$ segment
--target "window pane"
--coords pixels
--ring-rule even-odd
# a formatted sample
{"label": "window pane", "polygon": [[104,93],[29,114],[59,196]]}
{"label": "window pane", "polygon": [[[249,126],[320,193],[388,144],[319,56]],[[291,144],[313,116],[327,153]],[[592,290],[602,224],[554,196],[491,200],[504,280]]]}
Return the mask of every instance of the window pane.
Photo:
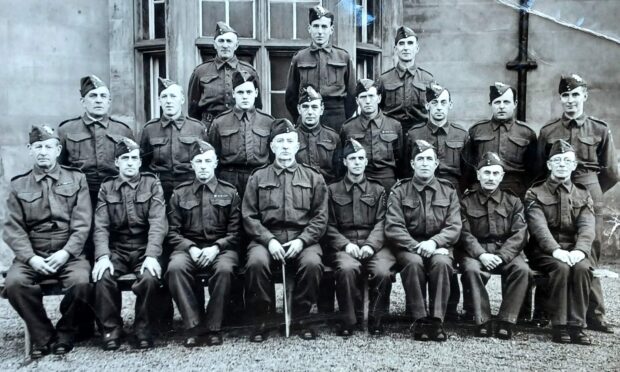
{"label": "window pane", "polygon": [[276,118],[286,118],[292,120],[291,116],[286,108],[285,99],[285,93],[271,93],[271,115]]}
{"label": "window pane", "polygon": [[362,10],[363,12],[362,5],[362,0],[356,0],[355,12],[356,18],[356,41],[361,43],[364,42],[362,34],[362,28],[364,27],[364,23],[362,21]]}
{"label": "window pane", "polygon": [[375,39],[374,35],[375,29],[375,22],[379,19],[378,14],[376,14],[375,0],[368,0],[367,21],[367,43],[375,43]]}
{"label": "window pane", "polygon": [[286,89],[288,72],[292,56],[288,55],[271,55],[270,58],[271,80],[271,91],[283,91]]}
{"label": "window pane", "polygon": [[321,3],[318,1],[313,2],[296,3],[296,23],[297,39],[309,39],[310,37],[307,30],[308,26],[308,17],[309,9],[315,6],[320,4]]}
{"label": "window pane", "polygon": [[226,17],[225,10],[225,3],[222,1],[217,2],[213,1],[202,1],[202,36],[214,36],[217,21],[225,21]]}
{"label": "window pane", "polygon": [[155,38],[165,38],[165,3],[153,3],[154,9],[154,34]]}
{"label": "window pane", "polygon": [[166,77],[166,67],[165,52],[157,52],[155,53],[145,53],[143,59],[144,99],[144,109],[145,117],[148,120],[161,115],[158,99],[159,93],[163,87],[159,81],[158,77]]}
{"label": "window pane", "polygon": [[270,5],[270,37],[277,39],[291,39],[293,36],[293,20],[291,16],[293,12],[293,4],[287,3],[276,3],[272,2]]}
{"label": "window pane", "polygon": [[238,33],[240,37],[254,38],[253,31],[253,21],[254,17],[253,8],[253,1],[240,1],[230,2],[229,8],[230,12],[229,17],[230,22],[229,23]]}

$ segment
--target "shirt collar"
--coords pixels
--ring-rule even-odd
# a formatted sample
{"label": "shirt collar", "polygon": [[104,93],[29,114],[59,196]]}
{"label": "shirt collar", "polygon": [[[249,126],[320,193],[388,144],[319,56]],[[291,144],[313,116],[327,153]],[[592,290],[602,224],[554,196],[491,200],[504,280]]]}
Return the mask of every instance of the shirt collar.
{"label": "shirt collar", "polygon": [[223,66],[227,64],[233,69],[237,69],[238,64],[238,60],[235,54],[233,57],[227,60],[222,59],[218,56],[215,57],[214,61],[218,70],[220,70]]}
{"label": "shirt collar", "polygon": [[169,118],[164,115],[162,115],[161,120],[160,118],[163,128],[167,127],[170,123],[174,123],[174,125],[177,129],[181,129],[185,121],[185,117],[181,114],[178,118],[173,120],[174,119]]}
{"label": "shirt collar", "polygon": [[433,134],[437,134],[438,131],[440,131],[446,134],[448,134],[449,130],[449,123],[447,122],[442,126],[441,127],[436,125],[429,120],[428,123],[429,128]]}
{"label": "shirt collar", "polygon": [[583,126],[587,118],[584,112],[580,116],[574,119],[567,118],[563,113],[562,118],[562,124],[563,124],[565,128],[570,128],[571,123],[574,123],[577,127],[581,127]]}
{"label": "shirt collar", "polygon": [[422,192],[426,187],[430,188],[434,190],[437,190],[437,184],[438,182],[435,176],[429,182],[425,183],[423,183],[418,179],[414,176],[412,179],[412,183],[415,188],[418,192]]}
{"label": "shirt collar", "polygon": [[491,193],[490,194],[480,187],[479,186],[478,196],[480,203],[483,205],[487,204],[488,200],[491,199],[495,201],[497,203],[499,203],[501,199],[501,191],[499,187],[496,189]]}
{"label": "shirt collar", "polygon": [[211,192],[211,193],[215,193],[218,183],[217,179],[214,175],[206,184],[201,183],[198,179],[195,179],[192,188],[193,193],[195,194],[200,190],[203,185],[206,185],[207,187]]}
{"label": "shirt collar", "polygon": [[379,109],[376,116],[372,119],[368,119],[367,117],[362,114],[359,116],[361,124],[364,129],[367,129],[370,123],[374,122],[377,128],[382,128],[383,120],[383,115],[381,110]]}
{"label": "shirt collar", "polygon": [[236,106],[233,108],[233,112],[234,114],[240,122],[242,119],[244,114],[247,113],[248,118],[251,122],[254,117],[254,115],[256,111],[254,107],[247,111],[242,110],[238,108]]}
{"label": "shirt collar", "polygon": [[321,127],[320,123],[313,128],[312,129],[308,129],[304,124],[300,124],[298,128],[300,128],[303,132],[308,133],[314,136],[317,136],[319,133],[321,129]]}
{"label": "shirt collar", "polygon": [[405,68],[401,63],[397,63],[395,68],[399,77],[402,79],[406,74],[408,72],[413,76],[415,76],[417,69],[416,65],[415,64],[408,68]]}
{"label": "shirt collar", "polygon": [[39,182],[47,176],[48,176],[56,181],[60,178],[60,165],[57,163],[50,171],[46,172],[43,171],[39,166],[35,165],[34,164],[33,170],[33,174],[36,182]]}
{"label": "shirt collar", "polygon": [[366,192],[367,184],[366,178],[364,175],[359,183],[355,183],[350,180],[348,176],[344,176],[344,182],[345,188],[347,192],[350,192],[352,187],[357,184],[363,192]]}
{"label": "shirt collar", "polygon": [[505,126],[506,130],[509,131],[516,120],[513,118],[506,120],[497,120],[493,118],[491,120],[491,125],[492,123],[493,130],[498,130],[501,125]]}
{"label": "shirt collar", "polygon": [[284,170],[286,170],[292,173],[297,170],[298,166],[298,164],[295,160],[291,166],[285,168],[281,166],[278,162],[274,160],[273,164],[275,173],[279,176],[280,175],[281,175]]}
{"label": "shirt collar", "polygon": [[84,113],[82,117],[83,122],[87,125],[90,125],[94,123],[98,123],[105,128],[107,128],[109,123],[109,115],[105,114],[101,120],[96,120],[91,117],[86,113]]}
{"label": "shirt collar", "polygon": [[323,50],[328,53],[331,53],[332,49],[332,45],[330,40],[325,47],[319,47],[315,42],[311,42],[310,49],[312,52],[317,51]]}
{"label": "shirt collar", "polygon": [[120,176],[115,179],[113,185],[114,190],[118,191],[125,184],[129,185],[132,189],[136,189],[140,180],[140,174],[138,173],[137,175],[132,178],[128,180],[126,180],[120,177]]}
{"label": "shirt collar", "polygon": [[563,182],[559,182],[555,180],[550,177],[548,177],[547,181],[546,181],[548,189],[550,190],[552,194],[555,194],[560,186],[568,193],[572,190],[572,182],[570,178]]}

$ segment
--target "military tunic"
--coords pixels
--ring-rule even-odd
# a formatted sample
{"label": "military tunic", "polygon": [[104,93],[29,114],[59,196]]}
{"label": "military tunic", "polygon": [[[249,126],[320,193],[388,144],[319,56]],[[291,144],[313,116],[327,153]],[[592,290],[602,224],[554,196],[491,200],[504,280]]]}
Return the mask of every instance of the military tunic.
{"label": "military tunic", "polygon": [[255,168],[269,163],[270,148],[269,143],[269,136],[274,118],[258,110],[253,109],[246,112],[236,108],[220,114],[213,122],[208,134],[208,142],[214,147],[219,160],[218,175],[222,180],[232,183],[238,190],[242,199],[249,175]]}
{"label": "military tunic", "polygon": [[296,155],[296,159],[298,162],[313,166],[318,169],[323,176],[327,184],[335,182],[341,172],[342,166],[340,161],[341,147],[339,135],[332,129],[326,126],[318,125],[314,128],[311,131],[302,124],[298,128],[298,135],[300,146],[299,150]]}
{"label": "military tunic", "polygon": [[395,182],[397,177],[401,176],[402,168],[401,162],[403,158],[404,143],[401,125],[396,120],[386,116],[380,111],[379,111],[376,117],[370,120],[362,115],[349,119],[343,126],[341,133],[341,143],[344,144],[348,138],[352,138],[356,140],[365,147],[368,164],[365,172],[368,177],[373,178],[381,182],[388,191]]}
{"label": "military tunic", "polygon": [[[475,321],[478,326],[491,320],[491,309],[488,293],[485,286],[492,273],[502,274],[502,301],[498,315],[499,320],[515,324],[529,285],[530,270],[522,254],[527,238],[527,226],[525,221],[523,205],[518,197],[499,189],[490,194],[478,187],[466,192],[461,203],[461,212],[463,224],[460,244],[457,254],[463,277],[464,295]],[[478,259],[484,253],[495,254],[501,258],[502,263],[489,272]]]}
{"label": "military tunic", "polygon": [[176,188],[170,201],[168,217],[170,227],[168,243],[173,250],[165,277],[167,281],[172,295],[182,316],[184,327],[189,330],[199,325],[202,312],[201,299],[197,297],[193,290],[195,283],[195,275],[202,270],[194,262],[189,253],[190,248],[195,247],[202,249],[214,245],[218,247],[220,252],[205,270],[209,273],[209,289],[210,297],[206,313],[206,329],[215,332],[220,330],[223,317],[230,297],[231,287],[239,261],[241,218],[239,195],[233,185],[214,177],[204,185],[197,180],[184,183]]}
{"label": "military tunic", "polygon": [[308,84],[313,85],[322,96],[325,109],[322,119],[322,124],[334,129],[338,134],[345,120],[352,115],[356,108],[354,93],[355,89],[355,73],[350,56],[346,50],[332,45],[321,48],[312,43],[310,47],[300,50],[293,56],[288,74],[288,83],[285,94],[286,107],[296,123],[299,114],[297,108],[301,88]]}
{"label": "military tunic", "polygon": [[428,115],[426,108],[426,97],[425,93],[427,86],[433,81],[433,75],[429,72],[419,67],[414,66],[407,69],[398,64],[395,67],[381,74],[379,81],[383,86],[384,92],[384,96],[382,100],[381,107],[385,114],[394,118],[400,122],[402,126],[404,134],[407,134],[410,128],[414,125],[423,123],[427,121]]}
{"label": "military tunic", "polygon": [[121,301],[121,292],[116,283],[117,277],[133,272],[138,278],[132,289],[136,296],[134,332],[139,339],[151,339],[153,323],[157,315],[156,311],[159,291],[159,279],[151,275],[146,269],[142,275],[140,270],[146,257],[152,257],[159,260],[162,254],[162,244],[168,231],[163,190],[159,181],[153,174],[143,173],[130,180],[123,180],[118,176],[105,180],[100,189],[97,207],[95,213],[94,239],[96,260],[107,254],[114,268],[114,276],[108,269],[96,283],[95,310],[102,327],[104,341],[120,338],[122,334]]}
{"label": "military tunic", "polygon": [[[260,84],[257,72],[251,64],[240,60],[235,55],[230,59],[225,61],[218,57],[212,59],[197,66],[190,77],[187,96],[189,101],[188,112],[189,116],[203,122],[207,131],[215,117],[225,111],[233,108],[235,104],[233,94],[232,77],[235,71],[247,73],[255,78],[256,83],[260,88]],[[262,108],[261,98],[259,94],[255,102],[255,108]]]}
{"label": "military tunic", "polygon": [[[592,278],[591,263],[587,258],[591,255],[591,248],[595,235],[595,222],[592,199],[585,187],[569,182],[563,184],[548,178],[545,182],[534,186],[527,191],[525,198],[526,217],[533,244],[528,247],[528,254],[532,266],[549,275],[547,311],[551,314],[551,323],[555,326],[568,326],[584,327]],[[553,257],[553,252],[556,248],[570,251],[579,250],[585,254],[586,258],[571,267],[567,264]]]}
{"label": "military tunic", "polygon": [[[369,321],[376,322],[388,313],[391,288],[391,270],[396,262],[392,252],[385,245],[384,227],[385,211],[385,190],[381,183],[365,177],[358,183],[353,183],[346,175],[343,179],[329,186],[329,222],[324,241],[326,253],[336,268],[336,292],[343,323],[347,326],[356,324],[356,311],[362,310],[355,304],[361,304],[362,297],[358,283],[363,270],[369,274],[369,286],[370,308]],[[362,263],[345,252],[345,248],[347,244],[355,244],[361,247],[367,245],[373,249],[375,254]]]}
{"label": "military tunic", "polygon": [[[458,241],[462,227],[457,193],[449,182],[434,177],[429,183],[423,184],[415,179],[408,179],[394,185],[388,199],[385,226],[385,236],[392,244],[398,265],[401,269],[401,276],[406,296],[407,307],[414,321],[427,317],[443,320],[445,316],[450,289],[450,280],[453,273],[453,247]],[[427,259],[416,253],[415,245],[427,240],[434,240],[438,248],[444,248],[449,251],[449,255],[436,254]],[[426,283],[428,282],[429,308],[428,313],[425,304]]]}
{"label": "military tunic", "polygon": [[[60,341],[71,342],[78,329],[78,315],[88,307],[88,301],[91,291],[89,283],[90,275],[90,265],[83,252],[84,246],[89,234],[92,220],[92,212],[87,181],[84,175],[75,168],[65,167],[58,164],[47,173],[35,165],[34,169],[11,180],[10,190],[7,205],[7,214],[3,232],[3,239],[15,254],[15,259],[6,276],[5,285],[8,300],[24,321],[35,344],[41,346],[48,344],[56,334]],[[50,277],[59,280],[64,288],[68,290],[60,305],[61,317],[55,328],[47,317],[38,283]],[[28,263],[35,255],[45,258],[62,249],[68,252],[70,256],[67,262],[52,275],[44,275],[36,272]]]}
{"label": "military tunic", "polygon": [[303,249],[294,259],[290,272],[296,273],[295,289],[293,295],[293,316],[307,315],[312,304],[316,302],[323,269],[321,245],[317,244],[327,228],[328,212],[327,187],[321,175],[311,167],[296,163],[284,169],[275,162],[267,166],[255,170],[249,178],[242,205],[243,224],[247,234],[252,240],[248,247],[245,274],[246,299],[249,308],[254,309],[256,317],[264,316],[271,301],[270,292],[273,260],[268,250],[269,240],[275,239],[282,244],[299,238],[303,243]]}

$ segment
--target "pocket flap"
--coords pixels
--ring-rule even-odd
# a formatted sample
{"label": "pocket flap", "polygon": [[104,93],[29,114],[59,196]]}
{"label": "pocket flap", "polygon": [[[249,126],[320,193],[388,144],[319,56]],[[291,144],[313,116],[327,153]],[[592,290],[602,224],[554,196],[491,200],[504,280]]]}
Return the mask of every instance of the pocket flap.
{"label": "pocket flap", "polygon": [[167,137],[150,137],[149,140],[150,145],[155,146],[159,146],[164,145],[168,142],[169,138]]}
{"label": "pocket flap", "polygon": [[557,198],[554,196],[538,195],[537,198],[542,204],[546,205],[550,205],[557,204],[558,202]]}
{"label": "pocket flap", "polygon": [[228,197],[218,197],[216,198],[211,198],[211,204],[213,205],[222,207],[230,205],[232,201],[232,198]]}
{"label": "pocket flap", "polygon": [[18,199],[19,199],[26,202],[32,202],[42,197],[42,192],[40,191],[38,192],[22,192],[17,194]]}
{"label": "pocket flap", "polygon": [[110,204],[114,204],[121,203],[122,199],[120,195],[114,194],[107,194],[105,197],[105,199],[106,203]]}
{"label": "pocket flap", "polygon": [[388,83],[384,83],[383,88],[384,86],[384,90],[392,91],[400,88],[403,87],[403,82],[401,81],[397,81],[399,82]]}
{"label": "pocket flap", "polygon": [[183,200],[179,202],[179,206],[183,209],[189,210],[199,205],[200,204],[199,200],[194,200]]}
{"label": "pocket flap", "polygon": [[450,204],[450,200],[448,199],[436,199],[438,200],[433,200],[431,204],[433,206],[444,207],[448,207]]}
{"label": "pocket flap", "polygon": [[203,83],[208,83],[218,78],[220,76],[216,75],[206,75],[208,76],[201,77],[200,80]]}
{"label": "pocket flap", "polygon": [[136,195],[136,202],[139,203],[143,203],[151,199],[152,195],[152,193],[150,192],[145,192],[147,193],[143,193]]}
{"label": "pocket flap", "polygon": [[508,136],[509,140],[518,146],[523,147],[523,146],[527,146],[530,142],[529,140],[522,138],[510,136]]}
{"label": "pocket flap", "polygon": [[508,216],[508,213],[505,207],[499,207],[495,209],[495,212],[499,215],[505,218]]}
{"label": "pocket flap", "polygon": [[450,148],[457,149],[462,148],[464,145],[464,141],[446,141],[446,146]]}
{"label": "pocket flap", "polygon": [[337,204],[341,206],[344,206],[352,203],[352,199],[350,196],[336,195],[332,195],[332,200]]}
{"label": "pocket flap", "polygon": [[86,140],[92,138],[91,134],[89,133],[85,133],[78,132],[74,133],[68,133],[67,135],[67,139],[72,140],[70,141],[78,142]]}
{"label": "pocket flap", "polygon": [[235,128],[231,129],[224,129],[219,131],[221,137],[226,137],[239,132],[240,129],[238,128]]}
{"label": "pocket flap", "polygon": [[79,185],[75,184],[70,184],[68,185],[64,185],[57,187],[54,191],[56,194],[68,197],[73,195],[78,191],[79,187]]}
{"label": "pocket flap", "polygon": [[373,207],[376,203],[378,198],[373,195],[364,195],[360,197],[360,201],[365,204],[371,207]]}
{"label": "pocket flap", "polygon": [[293,187],[294,186],[305,188],[310,188],[312,187],[309,181],[305,179],[297,179],[293,178],[292,183]]}
{"label": "pocket flap", "polygon": [[322,142],[318,142],[317,145],[322,147],[326,149],[327,150],[332,151],[336,149],[336,143],[332,141],[329,142],[325,141],[320,141]]}
{"label": "pocket flap", "polygon": [[480,135],[473,138],[474,141],[489,141],[494,139],[495,138],[494,136],[489,134],[484,134],[486,135]]}
{"label": "pocket flap", "polygon": [[486,209],[478,208],[469,208],[465,211],[467,215],[472,217],[477,218],[483,217],[488,215],[488,213]]}
{"label": "pocket flap", "polygon": [[337,68],[343,68],[347,66],[347,62],[329,61],[327,61],[327,64],[331,66],[333,66]]}
{"label": "pocket flap", "polygon": [[380,134],[380,138],[384,141],[388,142],[392,142],[396,140],[398,137],[399,136],[395,133],[393,132],[381,132]]}
{"label": "pocket flap", "polygon": [[192,144],[198,140],[200,139],[196,136],[179,136],[179,140],[181,143],[189,145]]}
{"label": "pocket flap", "polygon": [[354,133],[350,134],[350,138],[351,137],[355,139],[364,139],[365,137],[365,133]]}
{"label": "pocket flap", "polygon": [[317,65],[316,62],[300,62],[297,64],[298,68],[316,68]]}
{"label": "pocket flap", "polygon": [[257,134],[259,136],[264,137],[268,137],[270,133],[270,130],[268,129],[256,127],[253,127],[252,129],[253,133]]}
{"label": "pocket flap", "polygon": [[594,145],[599,142],[600,142],[600,139],[601,138],[588,136],[589,137],[579,137],[579,141],[585,144],[590,145]]}
{"label": "pocket flap", "polygon": [[407,199],[403,199],[402,202],[403,206],[406,206],[410,208],[417,208],[420,206],[420,202],[419,199],[415,198],[416,199],[408,198]]}

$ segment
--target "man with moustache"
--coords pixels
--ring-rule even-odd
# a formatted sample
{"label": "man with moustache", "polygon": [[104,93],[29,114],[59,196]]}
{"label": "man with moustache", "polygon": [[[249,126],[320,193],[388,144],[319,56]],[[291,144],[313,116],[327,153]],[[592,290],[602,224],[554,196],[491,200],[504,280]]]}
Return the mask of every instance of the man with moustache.
{"label": "man with moustache", "polygon": [[526,211],[526,216],[532,243],[528,248],[528,256],[532,267],[548,275],[550,279],[546,289],[548,294],[546,308],[550,315],[554,342],[592,345],[592,340],[584,331],[593,276],[590,260],[586,259],[592,254],[592,246],[595,236],[595,222],[593,201],[586,187],[571,181],[571,175],[577,168],[577,159],[574,147],[562,138],[553,143],[546,164],[551,173],[545,181],[534,186],[527,191],[524,202]]}
{"label": "man with moustache", "polygon": [[[208,131],[214,118],[223,112],[233,108],[236,100],[233,96],[233,86],[232,77],[235,72],[243,72],[252,76],[255,80],[255,86],[260,87],[259,79],[256,71],[252,65],[238,59],[235,53],[239,45],[237,32],[224,22],[217,22],[214,38],[214,47],[217,54],[215,58],[205,62],[196,67],[189,79],[188,94],[189,105],[188,110],[189,116],[203,122],[206,131]],[[262,108],[260,95],[256,95],[255,108]]]}
{"label": "man with moustache", "polygon": [[461,213],[463,224],[461,238],[461,243],[458,247],[458,258],[462,273],[463,292],[477,327],[476,337],[490,337],[493,333],[493,324],[491,320],[491,307],[485,286],[492,274],[501,274],[502,286],[502,301],[497,318],[495,336],[501,339],[512,339],[512,327],[516,322],[529,285],[530,270],[521,252],[526,244],[527,232],[523,206],[519,198],[510,192],[501,190],[500,185],[504,176],[503,163],[497,154],[488,151],[482,158],[477,167],[477,175],[479,183],[476,187],[466,191],[461,202]]}
{"label": "man with moustache", "polygon": [[255,326],[250,338],[250,342],[263,342],[266,338],[265,316],[268,312],[271,301],[272,285],[272,267],[286,265],[286,271],[295,273],[295,285],[292,301],[292,314],[301,338],[311,340],[316,338],[316,331],[310,327],[304,318],[308,316],[312,305],[316,302],[323,269],[322,259],[323,251],[318,241],[326,231],[328,216],[327,187],[321,175],[311,167],[296,162],[295,155],[299,149],[298,130],[286,119],[276,119],[270,137],[270,145],[275,157],[274,162],[254,171],[249,178],[242,206],[243,223],[246,233],[252,239],[247,249],[247,261],[244,269],[245,277],[246,301],[249,309],[253,311],[252,315]]}
{"label": "man with moustache", "polygon": [[[424,140],[417,140],[412,147],[411,166],[415,172],[413,178],[400,181],[393,187],[388,199],[385,226],[385,234],[393,247],[406,295],[407,311],[411,313],[413,335],[416,340],[442,342],[447,340],[447,336],[443,329],[443,322],[446,312],[450,288],[450,280],[453,274],[453,248],[458,241],[462,225],[460,216],[458,195],[450,182],[435,177],[434,173],[439,164],[434,147]],[[425,296],[427,284],[429,302],[427,311]]]}
{"label": "man with moustache", "polygon": [[309,18],[308,31],[312,40],[311,45],[299,51],[293,56],[288,74],[288,83],[285,94],[285,101],[288,110],[296,123],[299,116],[298,107],[299,97],[302,93],[302,88],[311,84],[323,98],[324,108],[322,119],[322,124],[333,129],[339,134],[343,122],[355,112],[354,92],[355,86],[355,73],[351,58],[347,51],[332,44],[332,39],[334,31],[334,14],[321,6],[318,5],[309,9]]}
{"label": "man with moustache", "polygon": [[115,163],[119,170],[119,175],[105,180],[100,188],[95,216],[94,238],[96,262],[93,269],[92,276],[95,283],[95,310],[100,323],[104,350],[118,350],[123,332],[123,321],[121,317],[122,297],[116,280],[121,276],[133,272],[138,279],[132,286],[132,290],[136,295],[134,329],[136,348],[147,349],[153,346],[153,327],[156,322],[160,282],[162,271],[160,263],[163,241],[168,231],[163,190],[158,179],[152,173],[140,173],[141,160],[139,145],[127,137],[120,137],[115,152]]}
{"label": "man with moustache", "polygon": [[[588,89],[586,81],[578,75],[572,74],[561,77],[558,91],[564,114],[541,128],[537,151],[539,159],[544,159],[553,143],[558,139],[564,139],[574,147],[577,161],[577,167],[573,174],[574,182],[586,186],[594,202],[594,208],[596,220],[596,235],[589,259],[595,268],[600,258],[603,225],[604,193],[616,185],[620,179],[620,175],[617,162],[617,156],[610,126],[601,120],[585,114],[584,105],[588,98]],[[590,303],[587,316],[588,328],[607,333],[613,333],[613,328],[606,322],[603,294],[599,278],[594,278],[591,285]]]}
{"label": "man with moustache", "polygon": [[[12,179],[7,205],[7,216],[4,224],[3,239],[15,254],[15,258],[7,274],[5,282],[6,295],[10,303],[24,321],[33,341],[30,358],[37,359],[51,352],[55,354],[65,354],[72,350],[78,330],[78,315],[87,308],[91,291],[89,283],[90,265],[83,251],[92,222],[92,212],[87,181],[83,173],[76,169],[60,165],[57,160],[62,150],[59,137],[49,126],[33,126],[29,134],[29,154],[35,164],[31,170]],[[66,291],[60,305],[61,318],[54,327],[47,316],[39,283],[47,279],[57,279]]]}
{"label": "man with moustache", "polygon": [[[195,174],[194,180],[185,182],[176,188],[170,201],[168,216],[170,229],[168,241],[173,250],[165,277],[172,295],[182,316],[185,333],[184,347],[199,347],[205,335],[207,346],[222,345],[221,324],[230,299],[231,289],[239,259],[238,253],[240,241],[241,216],[239,195],[233,185],[217,178],[215,172],[218,162],[214,149],[210,144],[203,141],[196,141],[190,149],[191,166]],[[193,289],[196,285],[196,275],[201,272],[206,272],[210,275],[208,283],[210,296],[206,311],[206,316],[203,317],[204,298],[197,296]]]}

